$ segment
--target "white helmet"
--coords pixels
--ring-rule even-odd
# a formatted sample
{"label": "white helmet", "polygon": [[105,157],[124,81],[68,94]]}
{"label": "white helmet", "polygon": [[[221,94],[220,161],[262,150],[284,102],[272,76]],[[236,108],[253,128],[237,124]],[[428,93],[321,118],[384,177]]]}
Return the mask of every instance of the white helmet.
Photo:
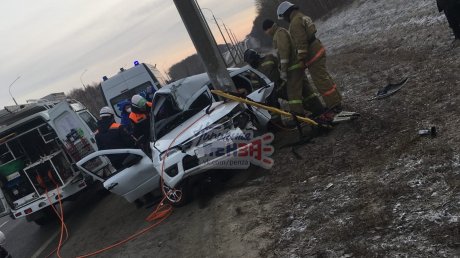
{"label": "white helmet", "polygon": [[145,109],[146,99],[139,95],[134,95],[131,100],[132,105],[142,110],[144,110]]}
{"label": "white helmet", "polygon": [[102,117],[105,117],[114,116],[114,112],[113,109],[107,106],[103,107],[102,107],[99,114],[101,118]]}
{"label": "white helmet", "polygon": [[6,239],[5,235],[1,230],[0,233],[0,245],[6,244],[5,243]]}
{"label": "white helmet", "polygon": [[283,18],[284,13],[290,8],[295,5],[293,4],[288,1],[284,1],[278,6],[277,11],[277,15],[279,20],[282,20]]}

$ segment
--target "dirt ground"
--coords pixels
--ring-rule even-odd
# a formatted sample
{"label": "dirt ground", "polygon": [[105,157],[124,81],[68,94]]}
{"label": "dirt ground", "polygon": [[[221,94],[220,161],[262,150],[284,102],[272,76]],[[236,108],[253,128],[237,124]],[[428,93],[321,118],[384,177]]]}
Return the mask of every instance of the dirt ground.
{"label": "dirt ground", "polygon": [[[460,255],[460,155],[459,110],[460,96],[459,49],[451,49],[450,44],[453,38],[443,15],[437,12],[435,1],[427,0],[408,1],[398,0],[361,0],[317,22],[318,36],[327,47],[329,69],[343,93],[345,109],[359,112],[362,117],[354,122],[339,125],[334,130],[297,149],[301,159],[295,157],[289,148],[278,148],[274,154],[275,166],[270,170],[254,169],[250,172],[242,172],[223,187],[215,186],[210,198],[197,200],[188,206],[177,209],[164,223],[143,237],[100,257],[172,257],[365,257],[395,256],[426,257],[448,257]],[[401,91],[386,99],[375,101],[367,100],[389,82],[396,82],[408,76],[410,80]],[[132,221],[141,221],[146,214],[117,199],[120,210]],[[94,226],[91,230],[107,233],[105,241],[100,240],[100,246],[128,233]],[[418,136],[417,130],[436,126],[439,135],[435,138]],[[78,252],[69,254],[76,255],[91,248],[82,244],[87,238],[82,238],[72,245]],[[112,219],[112,215],[108,214],[99,220]],[[118,219],[114,224],[128,222]],[[278,140],[285,136],[278,134]]]}
{"label": "dirt ground", "polygon": [[[308,256],[331,257],[374,257],[378,256],[443,257],[460,255],[460,214],[458,188],[460,184],[459,120],[458,115],[460,99],[459,49],[451,49],[452,36],[444,16],[437,12],[435,1],[368,0],[360,1],[316,23],[319,37],[328,49],[328,66],[343,93],[345,109],[359,112],[362,116],[359,120],[338,126],[331,132],[298,149],[303,159],[297,159],[288,148],[277,150],[274,156],[275,166],[263,177],[249,182],[243,187],[228,191],[215,198],[207,208],[220,223],[216,229],[224,240],[219,247],[223,256],[304,257]],[[389,82],[397,82],[408,76],[410,80],[401,91],[386,99],[375,101],[367,100]],[[438,138],[420,137],[417,130],[432,127],[438,128]]]}
{"label": "dirt ground", "polygon": [[[329,54],[328,65],[343,92],[345,109],[360,112],[362,117],[357,121],[339,126],[326,136],[315,139],[314,143],[302,146],[302,160],[295,159],[288,149],[278,151],[275,156],[276,164],[265,179],[264,190],[271,184],[285,193],[261,194],[263,199],[277,202],[267,219],[273,227],[269,232],[271,243],[260,252],[260,256],[293,257],[318,256],[324,257],[381,256],[440,257],[460,255],[459,200],[458,192],[460,167],[458,106],[460,90],[459,55],[460,49],[451,50],[452,35],[443,15],[437,12],[435,1],[387,1],[360,1],[316,23],[319,32],[318,37],[326,44]],[[366,101],[380,88],[391,82],[399,81],[408,76],[410,82],[398,93],[380,101]],[[417,130],[432,127],[438,128],[438,138],[418,137]]]}

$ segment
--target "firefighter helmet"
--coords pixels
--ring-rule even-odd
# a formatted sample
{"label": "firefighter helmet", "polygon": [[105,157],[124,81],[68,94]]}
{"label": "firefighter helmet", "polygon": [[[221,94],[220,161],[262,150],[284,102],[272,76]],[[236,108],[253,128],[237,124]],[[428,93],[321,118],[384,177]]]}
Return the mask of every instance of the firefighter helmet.
{"label": "firefighter helmet", "polygon": [[277,11],[277,15],[279,20],[282,20],[284,16],[284,15],[291,7],[295,6],[295,5],[288,1],[284,1],[278,6]]}
{"label": "firefighter helmet", "polygon": [[144,110],[146,109],[146,105],[147,101],[146,99],[139,95],[134,95],[131,100],[132,106],[133,106],[142,110]]}
{"label": "firefighter helmet", "polygon": [[107,106],[103,107],[102,107],[99,114],[101,118],[102,117],[105,117],[114,116],[114,112],[113,109]]}

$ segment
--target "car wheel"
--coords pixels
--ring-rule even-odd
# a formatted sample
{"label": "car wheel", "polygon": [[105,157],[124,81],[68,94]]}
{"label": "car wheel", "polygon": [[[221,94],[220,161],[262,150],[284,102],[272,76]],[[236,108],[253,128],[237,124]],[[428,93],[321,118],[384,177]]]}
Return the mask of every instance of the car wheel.
{"label": "car wheel", "polygon": [[162,190],[167,202],[176,207],[179,207],[183,206],[187,204],[191,201],[192,197],[191,188],[188,184],[187,182],[182,183],[180,184],[175,188],[171,188],[168,186],[163,182],[162,183]]}

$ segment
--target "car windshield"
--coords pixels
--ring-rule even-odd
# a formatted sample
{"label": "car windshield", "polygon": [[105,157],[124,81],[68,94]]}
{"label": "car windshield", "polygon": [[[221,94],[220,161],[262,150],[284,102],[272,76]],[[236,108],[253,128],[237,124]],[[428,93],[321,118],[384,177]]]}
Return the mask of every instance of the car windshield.
{"label": "car windshield", "polygon": [[154,106],[152,109],[151,119],[152,136],[153,140],[159,139],[197,113],[204,108],[202,106],[196,107],[192,107],[186,110],[183,110],[179,108],[174,100],[173,96],[169,94],[157,94],[153,102]]}

